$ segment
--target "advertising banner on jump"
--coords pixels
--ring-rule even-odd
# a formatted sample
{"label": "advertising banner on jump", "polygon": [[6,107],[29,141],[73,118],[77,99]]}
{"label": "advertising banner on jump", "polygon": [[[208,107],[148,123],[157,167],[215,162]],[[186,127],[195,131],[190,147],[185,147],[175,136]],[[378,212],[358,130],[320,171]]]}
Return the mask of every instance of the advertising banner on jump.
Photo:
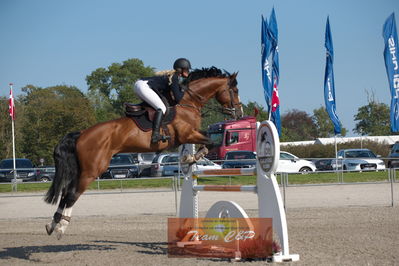
{"label": "advertising banner on jump", "polygon": [[273,245],[273,230],[271,218],[168,218],[168,257],[173,258],[184,258],[191,257],[245,259],[265,259],[271,256],[275,251],[275,241]]}
{"label": "advertising banner on jump", "polygon": [[341,132],[341,128],[340,121],[336,113],[335,87],[334,81],[333,62],[334,54],[333,49],[333,45],[329,21],[329,17],[327,17],[325,36],[326,58],[326,62],[324,84],[324,96],[326,108],[328,114],[334,126],[334,131],[335,135],[340,134]]}
{"label": "advertising banner on jump", "polygon": [[399,58],[398,49],[399,47],[394,13],[392,13],[387,19],[384,24],[383,29],[383,35],[385,44],[384,55],[386,69],[390,88],[391,96],[391,112],[390,112],[391,130],[393,132],[399,132]]}

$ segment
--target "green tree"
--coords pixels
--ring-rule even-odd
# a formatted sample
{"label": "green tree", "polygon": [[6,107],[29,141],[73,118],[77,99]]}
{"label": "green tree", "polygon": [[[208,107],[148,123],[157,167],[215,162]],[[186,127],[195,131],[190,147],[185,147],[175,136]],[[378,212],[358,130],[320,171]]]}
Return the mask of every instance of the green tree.
{"label": "green tree", "polygon": [[58,86],[42,88],[29,85],[22,89],[26,94],[22,98],[24,106],[24,114],[22,118],[21,139],[21,152],[37,164],[40,158],[44,158],[47,163],[52,163],[52,154],[55,146],[65,134],[74,131],[79,131],[88,127],[96,123],[94,111],[89,101],[83,93],[75,87],[71,86]]}
{"label": "green tree", "polygon": [[[317,136],[322,138],[333,137],[334,135],[334,126],[325,108],[323,107],[319,107],[321,108],[315,109],[313,110],[313,114],[312,118],[317,130]],[[345,136],[347,131],[346,128],[342,127],[342,123],[341,126],[341,136]]]}
{"label": "green tree", "polygon": [[221,105],[215,100],[217,99],[212,99],[208,101],[208,102],[202,109],[202,113],[201,130],[202,130],[206,131],[209,125],[212,124],[226,120],[232,119],[232,117],[228,115],[223,114]]}
{"label": "green tree", "polygon": [[385,135],[391,135],[390,126],[390,110],[387,104],[377,102],[373,95],[368,99],[368,104],[360,107],[357,113],[354,117],[354,120],[357,122],[353,131],[361,135],[368,135],[372,136]]}
{"label": "green tree", "polygon": [[[109,112],[107,104],[103,105],[97,105],[96,109],[97,119],[100,121],[112,117],[116,114],[122,115],[124,111],[123,108],[123,103],[128,102],[135,102],[137,103],[141,101],[134,93],[133,88],[135,82],[140,78],[150,76],[154,74],[154,69],[149,66],[144,66],[144,63],[138,59],[128,59],[121,64],[119,63],[113,63],[107,68],[98,68],[85,78],[89,87],[89,91],[95,95],[96,97],[103,98],[109,102],[113,106],[113,111]],[[104,107],[105,109],[99,110]]]}
{"label": "green tree", "polygon": [[115,111],[112,105],[112,101],[101,92],[96,90],[91,90],[93,91],[88,91],[87,96],[91,104],[94,109],[97,122],[103,122],[115,119],[121,116],[120,115],[120,114]]}
{"label": "green tree", "polygon": [[304,111],[301,111],[294,109],[290,111],[281,116],[282,128],[282,132],[281,141],[299,141],[312,140],[317,138],[317,129],[315,124],[311,116]]}
{"label": "green tree", "polygon": [[[212,124],[227,120],[231,120],[233,119],[230,115],[226,115],[222,113],[222,108],[218,102],[214,99],[211,99],[204,107],[202,110],[202,124],[201,129],[206,131],[209,125]],[[247,104],[242,104],[244,116],[251,116],[255,115],[255,109],[257,109],[258,113],[257,117],[256,117],[258,121],[262,121],[266,120],[268,116],[267,113],[262,106],[255,102],[250,102]]]}
{"label": "green tree", "polygon": [[[253,102],[249,101],[247,104],[243,104],[243,107],[244,115],[251,115],[251,116],[255,115],[256,112],[258,113],[256,117],[258,121],[263,121],[268,119],[268,112],[265,110],[264,110],[263,106],[260,106],[257,102]],[[255,111],[256,109],[257,111]]]}

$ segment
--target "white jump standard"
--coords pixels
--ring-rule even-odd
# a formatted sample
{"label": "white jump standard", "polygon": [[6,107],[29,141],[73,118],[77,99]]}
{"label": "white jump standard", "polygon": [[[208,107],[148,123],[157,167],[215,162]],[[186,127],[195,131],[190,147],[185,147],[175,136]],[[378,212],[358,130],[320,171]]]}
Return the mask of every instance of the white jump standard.
{"label": "white jump standard", "polygon": [[[280,151],[280,144],[277,131],[273,123],[269,121],[264,121],[260,125],[258,121],[257,138],[257,158],[256,169],[232,169],[193,171],[192,168],[186,165],[182,165],[182,171],[184,175],[184,181],[180,201],[179,218],[198,218],[198,195],[199,191],[223,191],[227,192],[232,191],[253,192],[257,194],[258,198],[259,218],[272,218],[273,228],[279,238],[282,251],[273,256],[273,261],[277,262],[290,261],[299,261],[299,255],[289,253],[288,233],[285,213],[283,203],[278,184],[276,180],[275,173],[278,164]],[[198,185],[196,177],[205,176],[254,175],[256,172],[257,178],[257,182],[256,186],[226,185]],[[218,201],[207,212],[206,217],[210,217],[218,218],[222,217],[243,218],[248,218],[246,212],[236,203],[232,201]],[[189,145],[183,145],[181,152],[181,157],[190,154],[193,152]]]}

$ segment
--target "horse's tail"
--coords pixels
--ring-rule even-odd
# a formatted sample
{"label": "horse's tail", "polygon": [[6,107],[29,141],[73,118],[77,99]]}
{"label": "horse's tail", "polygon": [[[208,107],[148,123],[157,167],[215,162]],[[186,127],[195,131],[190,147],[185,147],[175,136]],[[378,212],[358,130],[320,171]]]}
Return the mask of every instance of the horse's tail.
{"label": "horse's tail", "polygon": [[54,149],[54,159],[56,171],[52,184],[45,196],[45,202],[52,204],[56,204],[58,200],[59,196],[62,190],[62,198],[66,197],[67,202],[66,203],[68,207],[68,203],[73,200],[72,197],[73,197],[77,187],[80,171],[80,169],[77,155],[76,154],[76,140],[80,137],[80,132],[74,132],[66,135]]}

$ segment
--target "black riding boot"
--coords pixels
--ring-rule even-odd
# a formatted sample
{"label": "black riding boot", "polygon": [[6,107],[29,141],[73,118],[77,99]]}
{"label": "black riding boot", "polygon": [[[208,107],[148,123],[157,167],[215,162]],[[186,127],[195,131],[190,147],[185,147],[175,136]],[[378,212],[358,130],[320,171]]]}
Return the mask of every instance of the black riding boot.
{"label": "black riding boot", "polygon": [[160,129],[163,117],[163,113],[161,109],[157,109],[156,112],[153,123],[153,130],[151,139],[151,143],[156,143],[161,140],[164,142],[165,141],[169,138],[168,137],[160,135]]}

